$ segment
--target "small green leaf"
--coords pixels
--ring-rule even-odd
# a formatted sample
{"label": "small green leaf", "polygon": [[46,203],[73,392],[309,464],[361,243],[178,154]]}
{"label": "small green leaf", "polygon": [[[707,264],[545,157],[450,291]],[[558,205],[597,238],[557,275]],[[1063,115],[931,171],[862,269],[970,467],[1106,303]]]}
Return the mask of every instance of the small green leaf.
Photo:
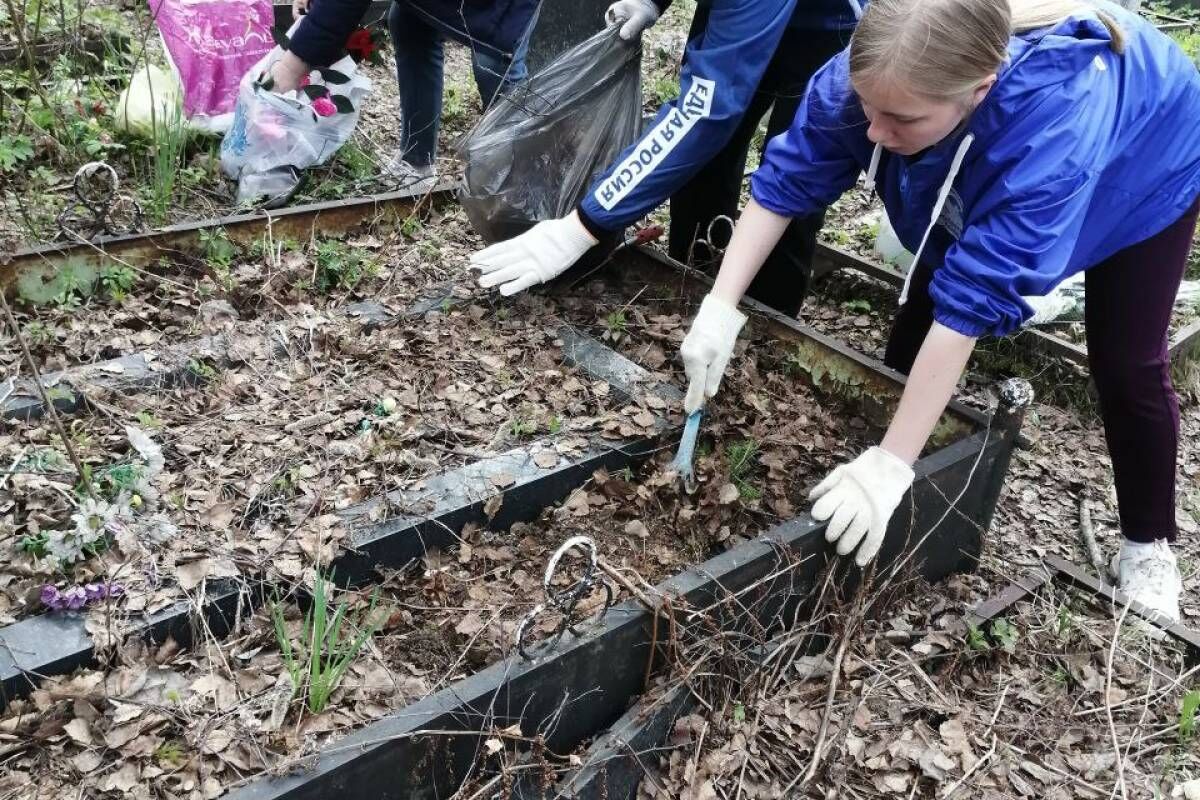
{"label": "small green leaf", "polygon": [[332,100],[339,113],[350,113],[354,111],[354,108],[350,100],[346,97],[342,95],[331,95]]}
{"label": "small green leaf", "polygon": [[1001,649],[1010,654],[1014,653],[1016,648],[1019,636],[1017,629],[1005,619],[1001,618],[992,622],[991,627],[991,634]]}
{"label": "small green leaf", "polygon": [[1200,707],[1200,690],[1192,689],[1185,694],[1182,701],[1179,724],[1179,736],[1184,741],[1188,741],[1195,735],[1197,712]]}
{"label": "small green leaf", "polygon": [[746,718],[746,713],[744,705],[739,702],[734,705],[733,712],[733,720],[736,724],[740,724],[744,722]]}
{"label": "small green leaf", "polygon": [[326,96],[329,93],[327,88],[323,86],[311,84],[302,88],[303,93],[311,100]]}
{"label": "small green leaf", "polygon": [[328,68],[322,68],[319,70],[322,77],[327,84],[336,85],[344,84],[349,82],[350,78],[342,72]]}

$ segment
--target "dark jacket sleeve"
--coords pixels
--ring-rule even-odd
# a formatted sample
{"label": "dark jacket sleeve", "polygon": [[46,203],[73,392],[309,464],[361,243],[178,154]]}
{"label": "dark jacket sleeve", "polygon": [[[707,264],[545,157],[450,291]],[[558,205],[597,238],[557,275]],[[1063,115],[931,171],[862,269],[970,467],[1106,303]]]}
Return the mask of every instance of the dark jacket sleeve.
{"label": "dark jacket sleeve", "polygon": [[345,55],[344,45],[348,37],[360,24],[370,6],[370,0],[312,0],[308,14],[304,16],[290,40],[289,50],[311,67],[328,66]]}

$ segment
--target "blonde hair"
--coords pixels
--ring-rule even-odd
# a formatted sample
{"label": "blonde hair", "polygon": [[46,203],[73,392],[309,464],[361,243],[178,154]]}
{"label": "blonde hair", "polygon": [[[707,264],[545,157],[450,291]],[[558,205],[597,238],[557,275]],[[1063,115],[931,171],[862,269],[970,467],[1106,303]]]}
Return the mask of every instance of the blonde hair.
{"label": "blonde hair", "polygon": [[1112,35],[1112,49],[1119,54],[1124,48],[1124,36],[1113,18],[1083,0],[870,0],[851,40],[849,62],[851,77],[856,82],[874,82],[882,78],[899,81],[921,95],[938,100],[960,101],[968,97],[983,80],[998,70],[1005,59],[1011,35],[1054,25],[1071,15],[1086,10],[1094,10]]}

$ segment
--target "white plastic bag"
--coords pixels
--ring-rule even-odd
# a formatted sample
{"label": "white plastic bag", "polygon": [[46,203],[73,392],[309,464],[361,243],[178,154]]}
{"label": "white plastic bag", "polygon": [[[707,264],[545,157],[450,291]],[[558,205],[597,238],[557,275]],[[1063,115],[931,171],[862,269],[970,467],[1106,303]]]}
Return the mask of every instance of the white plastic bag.
{"label": "white plastic bag", "polygon": [[[1022,297],[1035,314],[1024,323],[1024,327],[1045,325],[1060,320],[1082,319],[1083,283],[1083,272],[1065,280],[1044,296],[1026,296]],[[885,211],[881,217],[874,247],[875,254],[885,262],[899,268],[902,273],[907,273],[913,263],[913,254],[904,247],[894,230]]]}
{"label": "white plastic bag", "polygon": [[132,75],[129,86],[119,96],[116,108],[116,119],[119,126],[127,132],[149,137],[177,116],[181,103],[181,88],[175,76],[155,65],[145,64]]}
{"label": "white plastic bag", "polygon": [[[263,88],[257,80],[284,52],[277,46],[254,66],[242,79],[232,125],[222,140],[221,159],[222,171],[229,177],[240,181],[248,176],[272,171],[282,167],[304,168],[328,162],[340,146],[349,139],[359,118],[362,106],[372,87],[371,80],[359,72],[353,60],[348,55],[329,69],[348,80],[338,83],[324,79],[319,68],[310,73],[311,87],[327,87],[330,93],[348,99],[353,109],[323,117],[317,114],[305,89],[279,94]],[[240,199],[246,192],[239,192]]]}
{"label": "white plastic bag", "polygon": [[906,250],[895,232],[886,213],[882,211],[878,226],[878,230],[874,247],[874,253],[885,262],[899,267],[902,272],[906,273],[911,266],[914,255]]}

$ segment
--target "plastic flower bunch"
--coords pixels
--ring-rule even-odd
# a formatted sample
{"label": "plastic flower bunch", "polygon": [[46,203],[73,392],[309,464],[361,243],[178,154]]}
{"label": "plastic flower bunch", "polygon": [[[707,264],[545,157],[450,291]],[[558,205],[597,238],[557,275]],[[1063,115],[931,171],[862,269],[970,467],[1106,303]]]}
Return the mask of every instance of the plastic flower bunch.
{"label": "plastic flower bunch", "polygon": [[118,598],[125,594],[124,587],[118,583],[102,582],[72,586],[62,590],[51,584],[44,585],[41,591],[40,598],[44,606],[57,611],[80,611],[88,605],[110,598]]}
{"label": "plastic flower bunch", "polygon": [[121,506],[99,498],[88,498],[82,502],[71,518],[74,527],[66,530],[47,531],[44,548],[47,555],[64,564],[70,564],[83,558],[87,549],[96,547],[112,533],[116,532],[122,518],[129,515],[128,506]]}
{"label": "plastic flower bunch", "polygon": [[386,38],[386,34],[381,26],[377,25],[356,28],[347,39],[345,46],[347,53],[356,63],[367,62],[376,65],[381,64],[383,60],[380,48]]}

